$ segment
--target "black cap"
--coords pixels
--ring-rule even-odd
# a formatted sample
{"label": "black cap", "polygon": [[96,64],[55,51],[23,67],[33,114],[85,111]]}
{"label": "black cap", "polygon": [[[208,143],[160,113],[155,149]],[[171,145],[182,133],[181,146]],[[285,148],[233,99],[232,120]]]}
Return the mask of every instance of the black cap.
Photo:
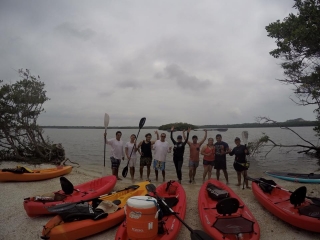
{"label": "black cap", "polygon": [[179,135],[178,134],[177,139],[182,139],[182,137],[183,136]]}

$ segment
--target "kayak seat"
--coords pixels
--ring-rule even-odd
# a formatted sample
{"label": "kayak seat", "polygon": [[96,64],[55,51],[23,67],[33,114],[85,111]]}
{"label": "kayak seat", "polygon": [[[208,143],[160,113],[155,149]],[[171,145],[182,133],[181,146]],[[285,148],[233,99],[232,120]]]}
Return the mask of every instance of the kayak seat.
{"label": "kayak seat", "polygon": [[300,206],[305,200],[307,189],[305,186],[303,186],[297,189],[291,194],[290,199],[290,203],[294,205],[294,207]]}
{"label": "kayak seat", "polygon": [[218,213],[224,215],[230,215],[237,212],[237,211],[239,207],[239,203],[238,199],[234,198],[226,198],[221,200],[217,203],[216,208]]}
{"label": "kayak seat", "polygon": [[64,177],[60,177],[60,181],[61,187],[63,192],[68,195],[72,194],[74,190],[74,186],[73,185],[68,179]]}

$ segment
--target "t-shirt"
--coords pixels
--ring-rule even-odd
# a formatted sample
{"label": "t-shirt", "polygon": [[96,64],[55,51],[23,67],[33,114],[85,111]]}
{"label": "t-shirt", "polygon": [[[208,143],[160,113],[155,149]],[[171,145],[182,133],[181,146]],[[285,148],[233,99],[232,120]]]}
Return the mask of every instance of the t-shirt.
{"label": "t-shirt", "polygon": [[[136,151],[134,150],[132,151],[134,145],[134,143],[128,142],[127,142],[125,146],[125,148],[129,149],[128,150],[128,155],[130,158],[130,154],[131,154],[131,158],[134,159],[136,159]],[[132,152],[132,155],[131,153]]]}
{"label": "t-shirt", "polygon": [[246,155],[248,155],[249,155],[249,151],[247,154],[245,152],[246,147],[244,145],[241,145],[234,147],[231,153],[228,154],[231,156],[235,155],[235,161],[239,162],[240,163],[246,163]]}
{"label": "t-shirt", "polygon": [[214,144],[215,148],[215,160],[226,160],[226,153],[222,154],[222,151],[226,152],[225,151],[229,148],[228,144],[222,141],[221,142],[217,142]]}
{"label": "t-shirt", "polygon": [[166,162],[166,157],[169,150],[169,143],[165,141],[166,142],[162,142],[159,140],[157,140],[153,146],[154,152],[154,159],[158,160],[159,161]]}
{"label": "t-shirt", "polygon": [[107,144],[111,146],[111,156],[117,159],[122,159],[124,157],[123,146],[124,145],[122,140],[119,141],[115,138],[111,138],[113,139],[107,139]]}

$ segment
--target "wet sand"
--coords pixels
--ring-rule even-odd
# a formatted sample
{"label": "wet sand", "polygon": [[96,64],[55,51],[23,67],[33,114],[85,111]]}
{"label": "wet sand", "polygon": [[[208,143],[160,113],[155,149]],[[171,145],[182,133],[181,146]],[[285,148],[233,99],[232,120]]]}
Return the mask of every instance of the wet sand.
{"label": "wet sand", "polygon": [[[49,220],[53,216],[43,216],[35,218],[29,218],[25,212],[23,205],[23,199],[37,194],[41,194],[61,190],[59,178],[52,179],[36,182],[5,182],[0,183],[0,209],[1,213],[0,230],[0,239],[12,240],[19,239],[40,239],[42,228]],[[298,240],[313,239],[320,239],[320,233],[314,233],[299,229],[286,223],[274,216],[266,210],[258,203],[250,189],[246,189],[242,190],[242,187],[237,187],[236,173],[228,163],[230,186],[242,199],[247,205],[259,223],[261,232],[261,240],[279,239],[284,240],[300,239]],[[196,184],[189,184],[187,177],[182,181],[187,197],[187,210],[185,222],[194,229],[202,229],[198,213],[197,201],[198,197],[198,192],[202,183],[202,166],[199,166],[199,170],[196,177]],[[65,176],[75,185],[88,181],[101,176],[101,174],[86,171],[80,168],[73,168],[72,172]],[[293,191],[304,184],[290,182],[272,178],[260,173],[249,170],[250,177],[262,177],[274,180],[284,188]],[[117,227],[115,227],[106,231],[90,237],[84,238],[95,240],[110,240],[114,238]],[[320,196],[320,184],[306,184],[308,196]],[[132,184],[128,174],[126,179],[117,182],[114,190],[118,190]],[[178,240],[190,239],[190,233],[186,227],[182,226]],[[13,162],[2,162],[0,168],[10,168],[14,167],[18,164]],[[33,165],[19,164],[30,168],[48,168],[53,165]],[[152,170],[151,177],[152,183],[157,186],[161,183],[153,181],[154,175]],[[168,175],[165,180],[176,180],[176,176]],[[183,165],[183,176],[186,177],[188,168]],[[226,182],[222,174],[220,181]],[[111,173],[109,168],[106,173]],[[121,172],[123,167],[119,167]]]}

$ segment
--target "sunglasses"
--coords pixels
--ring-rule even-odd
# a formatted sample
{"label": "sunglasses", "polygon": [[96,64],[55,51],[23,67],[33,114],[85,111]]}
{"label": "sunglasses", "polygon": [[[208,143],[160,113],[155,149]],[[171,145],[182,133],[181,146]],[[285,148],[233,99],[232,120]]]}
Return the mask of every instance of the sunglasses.
{"label": "sunglasses", "polygon": [[165,136],[161,135],[163,136],[160,137],[167,137]]}

